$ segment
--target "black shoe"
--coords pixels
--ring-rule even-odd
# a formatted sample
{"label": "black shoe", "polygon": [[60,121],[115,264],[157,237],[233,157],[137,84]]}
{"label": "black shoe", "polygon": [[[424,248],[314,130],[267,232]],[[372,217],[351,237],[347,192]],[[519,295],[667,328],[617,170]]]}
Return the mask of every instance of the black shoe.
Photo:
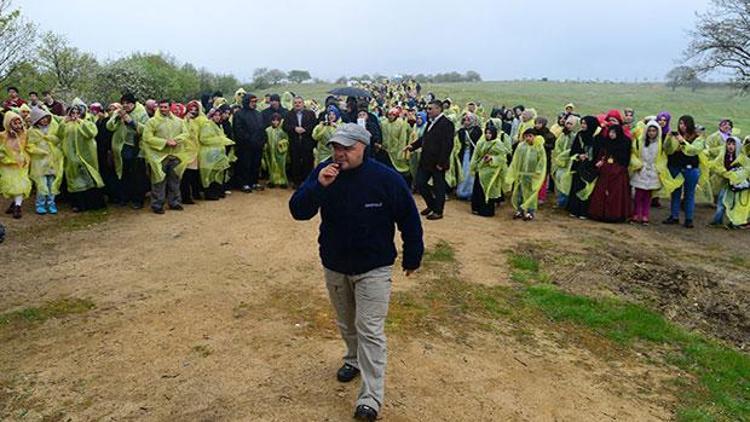
{"label": "black shoe", "polygon": [[240,190],[245,193],[252,193],[253,190],[251,186],[247,185],[244,185]]}
{"label": "black shoe", "polygon": [[694,228],[694,225],[692,220],[685,220],[684,227],[690,229]]}
{"label": "black shoe", "polygon": [[12,213],[12,218],[14,219],[18,219],[22,218],[22,210],[21,206],[15,204]]}
{"label": "black shoe", "polygon": [[164,214],[165,212],[163,208],[159,207],[154,207],[156,208],[152,208],[152,211],[157,214]]}
{"label": "black shoe", "polygon": [[138,210],[143,209],[144,206],[143,203],[133,203],[131,206],[132,209],[134,210]]}
{"label": "black shoe", "polygon": [[671,216],[662,222],[662,224],[667,225],[675,225],[679,224],[679,219],[674,218]]}
{"label": "black shoe", "polygon": [[170,210],[179,211],[183,211],[184,209],[182,205],[180,204],[176,204],[174,205],[170,205]]}
{"label": "black shoe", "polygon": [[192,205],[197,203],[195,201],[191,199],[186,199],[188,200],[183,200],[183,204]]}
{"label": "black shoe", "polygon": [[358,405],[354,415],[354,419],[364,421],[373,422],[377,420],[377,411],[374,409],[366,405]]}
{"label": "black shoe", "polygon": [[432,212],[432,210],[430,208],[426,208],[419,213],[423,216],[427,216],[431,214]]}
{"label": "black shoe", "polygon": [[443,215],[442,214],[434,213],[435,212],[432,213],[426,217],[427,220],[431,220],[431,221],[443,219]]}
{"label": "black shoe", "polygon": [[355,378],[360,374],[360,370],[348,364],[344,364],[337,372],[337,379],[339,382],[346,383],[351,381]]}

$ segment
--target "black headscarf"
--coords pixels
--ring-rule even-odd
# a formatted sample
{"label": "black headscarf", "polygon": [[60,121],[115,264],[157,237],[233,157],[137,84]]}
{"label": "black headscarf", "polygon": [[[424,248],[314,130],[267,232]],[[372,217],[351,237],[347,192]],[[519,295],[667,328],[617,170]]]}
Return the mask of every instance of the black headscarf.
{"label": "black headscarf", "polygon": [[[581,120],[586,123],[587,129],[579,131],[571,148],[570,156],[588,153],[594,145],[594,135],[599,126],[599,122],[597,118],[593,116],[584,116]],[[592,160],[594,157],[590,157]]]}
{"label": "black headscarf", "polygon": [[[614,125],[609,127],[608,133],[606,138],[602,140],[602,149],[604,154],[614,159],[619,164],[623,166],[628,166],[630,162],[631,143],[629,138],[624,133],[623,127],[620,125]],[[616,135],[616,139],[610,139],[609,135],[613,131]]]}

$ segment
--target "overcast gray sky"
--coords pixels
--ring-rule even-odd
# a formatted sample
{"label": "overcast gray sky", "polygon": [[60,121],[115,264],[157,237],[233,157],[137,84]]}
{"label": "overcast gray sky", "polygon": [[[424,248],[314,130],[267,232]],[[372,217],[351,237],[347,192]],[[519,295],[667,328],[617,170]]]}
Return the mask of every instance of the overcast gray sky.
{"label": "overcast gray sky", "polygon": [[178,59],[217,72],[232,73],[242,80],[250,80],[253,68],[307,69],[315,76],[332,80],[341,75],[417,73],[477,70],[486,81],[529,78],[626,80],[661,79],[676,63],[688,41],[687,32],[695,23],[694,11],[708,9],[709,0],[690,0],[570,1],[472,0],[427,2],[410,0],[308,1],[282,0],[245,1],[237,0],[128,0],[123,2],[88,0],[16,0],[14,4],[43,29],[65,34],[74,45],[103,59],[115,59],[135,51],[169,53]]}

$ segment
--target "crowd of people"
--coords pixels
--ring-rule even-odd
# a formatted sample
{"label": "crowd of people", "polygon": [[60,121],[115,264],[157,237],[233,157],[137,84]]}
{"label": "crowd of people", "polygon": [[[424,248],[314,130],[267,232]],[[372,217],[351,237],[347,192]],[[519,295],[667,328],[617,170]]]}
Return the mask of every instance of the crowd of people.
{"label": "crowd of people", "polygon": [[492,217],[504,201],[511,204],[514,219],[533,221],[541,203],[549,201],[575,218],[650,224],[650,208],[661,206],[660,199],[669,200],[670,216],[662,223],[693,227],[695,203],[711,203],[717,208],[711,225],[746,228],[750,222],[750,137],[740,140],[731,120],[724,118],[710,135],[687,114],[674,121],[668,111],[638,119],[631,108],[581,117],[573,104],[567,104],[552,122],[527,106],[499,107],[488,110],[476,101],[460,106],[449,99],[438,99],[413,81],[360,84],[368,95],[346,97],[328,96],[322,104],[287,92],[258,97],[239,88],[228,101],[220,91],[183,104],[164,99],[139,99],[126,92],[116,104],[86,103],[76,98],[67,107],[49,92],[29,92],[26,100],[11,86],[3,106],[3,130],[0,134],[0,195],[11,200],[6,213],[21,219],[23,202],[34,190],[36,214],[56,214],[60,196],[77,212],[106,207],[108,203],[142,209],[148,200],[153,212],[178,211],[198,200],[218,200],[235,190],[247,193],[267,188],[298,188],[317,165],[333,158],[328,141],[343,123],[357,123],[372,136],[366,155],[397,172],[428,204],[421,214],[430,220],[442,219],[446,195],[470,202],[471,213]]}

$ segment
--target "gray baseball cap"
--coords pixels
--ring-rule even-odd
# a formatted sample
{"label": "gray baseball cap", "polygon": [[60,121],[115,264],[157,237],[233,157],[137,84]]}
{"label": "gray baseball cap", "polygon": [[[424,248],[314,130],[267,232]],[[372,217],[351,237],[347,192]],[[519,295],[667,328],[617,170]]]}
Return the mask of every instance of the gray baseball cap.
{"label": "gray baseball cap", "polygon": [[358,141],[366,145],[370,145],[370,140],[371,136],[369,132],[358,124],[352,123],[347,123],[338,127],[327,144],[329,145],[335,143],[348,147],[355,145]]}

